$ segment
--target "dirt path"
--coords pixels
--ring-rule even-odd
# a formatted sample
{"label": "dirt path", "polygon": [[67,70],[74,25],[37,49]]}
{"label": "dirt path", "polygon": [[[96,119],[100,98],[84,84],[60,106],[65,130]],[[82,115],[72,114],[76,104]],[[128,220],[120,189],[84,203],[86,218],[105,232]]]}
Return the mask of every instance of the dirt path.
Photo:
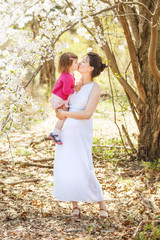
{"label": "dirt path", "polygon": [[[0,239],[6,240],[9,239],[28,239],[35,240],[43,239],[47,240],[52,239],[64,240],[69,239],[105,239],[134,239],[134,235],[139,232],[147,238],[136,238],[139,239],[160,239],[160,229],[157,225],[160,220],[160,178],[158,172],[142,167],[139,162],[131,161],[118,149],[109,150],[103,147],[94,147],[94,152],[93,156],[96,175],[102,186],[109,213],[109,218],[103,221],[98,219],[98,204],[91,204],[81,203],[80,206],[82,214],[82,219],[76,221],[70,219],[71,209],[71,204],[59,202],[52,197],[53,177],[52,167],[54,163],[54,146],[52,141],[48,140],[45,130],[41,131],[27,131],[19,135],[13,133],[11,136],[11,143],[15,162],[16,163],[12,169],[12,163],[8,147],[8,143],[3,139],[0,143],[0,151],[1,155],[0,166],[1,175],[0,182]],[[154,226],[150,225],[153,219]],[[110,160],[108,152],[112,155]]]}

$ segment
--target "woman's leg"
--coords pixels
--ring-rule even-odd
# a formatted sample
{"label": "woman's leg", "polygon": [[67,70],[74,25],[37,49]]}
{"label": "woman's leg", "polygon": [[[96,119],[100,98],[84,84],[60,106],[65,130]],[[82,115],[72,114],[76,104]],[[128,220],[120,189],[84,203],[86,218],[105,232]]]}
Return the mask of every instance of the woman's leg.
{"label": "woman's leg", "polygon": [[105,201],[101,201],[100,203],[99,201],[100,215],[99,216],[103,218],[104,216],[104,218],[108,217],[108,214],[106,206]]}
{"label": "woman's leg", "polygon": [[74,202],[73,200],[72,205],[73,209],[71,217],[76,218],[80,218],[80,210],[78,206],[78,202]]}

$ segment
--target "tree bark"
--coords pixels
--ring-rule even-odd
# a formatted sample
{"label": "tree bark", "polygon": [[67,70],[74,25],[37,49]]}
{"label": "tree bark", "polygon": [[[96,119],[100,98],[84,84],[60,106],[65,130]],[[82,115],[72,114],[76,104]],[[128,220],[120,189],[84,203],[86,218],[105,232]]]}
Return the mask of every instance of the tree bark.
{"label": "tree bark", "polygon": [[136,9],[134,5],[132,8],[131,6],[126,6],[125,8],[127,13],[127,17],[129,21],[131,27],[135,42],[136,49],[138,48],[139,44],[139,29],[138,27],[139,23],[138,14]]}
{"label": "tree bark", "polygon": [[[146,102],[143,106],[140,111],[139,120],[139,126],[140,132],[138,142],[138,154],[139,158],[150,161],[154,161],[160,157],[160,104],[159,91],[158,80],[153,75],[149,67],[148,56],[148,50],[150,46],[151,30],[150,23],[149,25],[147,21],[143,22],[143,27],[141,31],[140,37],[141,43],[139,50],[140,75],[141,81],[143,84],[146,94]],[[157,66],[160,66],[160,60],[157,56]],[[152,5],[150,5],[150,10],[152,10]]]}
{"label": "tree bark", "polygon": [[140,80],[139,65],[137,57],[136,49],[134,44],[133,41],[129,27],[128,23],[125,16],[123,16],[125,13],[122,7],[123,6],[120,6],[118,12],[120,15],[120,21],[122,25],[127,42],[128,46],[128,50],[129,52],[132,65],[133,72],[135,81],[136,82],[139,94],[139,96],[142,102],[145,103],[146,99],[146,96],[143,85],[141,84]]}
{"label": "tree bark", "polygon": [[159,88],[160,86],[160,70],[158,69],[156,55],[157,48],[158,36],[158,21],[160,17],[160,0],[158,0],[158,4],[156,9],[155,10],[154,15],[152,19],[151,28],[151,37],[149,51],[148,57],[149,63],[150,68],[152,73],[157,80],[159,84]]}

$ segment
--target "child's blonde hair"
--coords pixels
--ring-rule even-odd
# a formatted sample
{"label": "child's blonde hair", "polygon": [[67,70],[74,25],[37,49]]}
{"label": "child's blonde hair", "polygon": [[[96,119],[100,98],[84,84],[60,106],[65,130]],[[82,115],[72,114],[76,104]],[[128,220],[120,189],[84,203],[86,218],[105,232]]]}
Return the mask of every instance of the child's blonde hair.
{"label": "child's blonde hair", "polygon": [[69,72],[69,68],[72,64],[74,59],[78,59],[78,56],[75,54],[71,52],[65,52],[67,53],[63,53],[60,57],[59,60],[58,69],[59,73],[65,72]]}

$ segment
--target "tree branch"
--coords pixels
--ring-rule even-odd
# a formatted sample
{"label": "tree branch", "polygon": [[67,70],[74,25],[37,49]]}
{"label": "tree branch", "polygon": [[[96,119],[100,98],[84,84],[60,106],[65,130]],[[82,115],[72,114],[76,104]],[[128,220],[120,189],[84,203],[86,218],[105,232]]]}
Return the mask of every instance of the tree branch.
{"label": "tree branch", "polygon": [[7,137],[9,146],[9,148],[12,160],[12,167],[13,169],[14,161],[12,150],[10,139],[7,133]]}
{"label": "tree branch", "polygon": [[100,0],[101,2],[106,3],[109,5],[111,5],[111,3],[107,0]]}
{"label": "tree branch", "polygon": [[[61,35],[64,35],[62,34],[69,30],[73,28],[73,27],[79,23],[79,20],[77,21],[71,25],[70,26],[70,22],[67,27],[62,31],[61,32],[52,42],[51,44],[53,47],[56,42],[57,42]],[[81,19],[82,20],[88,18],[86,16]]]}
{"label": "tree branch", "polygon": [[[120,72],[118,67],[116,59],[113,53],[112,53],[107,41],[105,41],[105,44],[101,47],[103,50],[105,54],[110,62],[110,64],[112,71],[117,79],[123,87],[124,89],[130,97],[137,107],[137,109],[139,109],[141,104],[142,104],[140,99],[139,99],[137,94],[136,93],[123,77]],[[104,37],[103,30],[103,29],[99,19],[96,15],[94,18],[95,26],[97,27],[98,25],[101,29],[101,33]]]}
{"label": "tree branch", "polygon": [[108,7],[104,9],[103,9],[100,11],[96,13],[94,13],[90,16],[94,16],[107,11],[114,10],[112,9],[117,8],[118,10],[118,8],[121,4],[126,5],[138,5],[144,8],[144,9],[148,14],[150,17],[153,17],[153,15],[151,11],[142,3],[138,2],[118,2],[120,3],[110,6],[112,7]]}
{"label": "tree branch", "polygon": [[39,179],[28,179],[20,181],[9,183],[4,184],[7,185],[12,185],[13,186],[19,184],[33,182],[37,182],[41,180]]}
{"label": "tree branch", "polygon": [[127,19],[123,16],[120,15],[124,14],[124,9],[123,11],[122,4],[119,8],[118,13],[119,11],[120,16],[120,20],[123,27],[124,33],[126,37],[127,45],[128,43],[128,48],[132,64],[133,71],[134,75],[134,78],[136,82],[139,93],[140,98],[143,103],[147,102],[146,101],[146,96],[145,91],[143,86],[140,82],[140,75],[139,71],[138,60],[136,54],[135,46],[134,45],[130,31],[127,20],[125,20]]}
{"label": "tree branch", "polygon": [[112,102],[114,113],[114,122],[117,127],[117,128],[119,132],[120,137],[123,145],[128,155],[130,155],[131,158],[133,156],[131,155],[126,147],[124,142],[123,139],[119,126],[117,123],[116,116],[116,109],[114,100],[113,91],[112,85],[111,81],[109,67],[108,69],[109,83],[111,91],[112,98]]}
{"label": "tree branch", "polygon": [[139,30],[138,25],[139,23],[138,14],[137,14],[135,6],[134,7],[128,6],[126,4],[125,10],[126,8],[127,17],[130,23],[131,29],[132,27],[132,32],[135,40],[136,46],[137,49],[139,45]]}
{"label": "tree branch", "polygon": [[123,124],[122,125],[122,129],[124,133],[127,140],[128,144],[132,150],[133,152],[137,153],[137,151],[134,146],[130,138],[128,133]]}
{"label": "tree branch", "polygon": [[14,163],[16,164],[20,164],[24,167],[28,166],[32,166],[46,168],[53,168],[53,166],[45,165],[40,164],[32,163],[26,161],[22,162],[24,161],[18,161]]}
{"label": "tree branch", "polygon": [[128,94],[126,93],[127,98],[132,112],[134,118],[138,128],[139,130],[139,121],[136,114],[136,110],[134,105],[131,100]]}
{"label": "tree branch", "polygon": [[35,80],[36,75],[38,74],[41,69],[43,65],[44,64],[40,64],[33,74],[32,75],[28,82],[25,84],[24,88],[25,90],[34,78]]}
{"label": "tree branch", "polygon": [[98,44],[97,40],[91,30],[82,22],[82,24],[93,38],[94,38],[94,40],[98,46]]}
{"label": "tree branch", "polygon": [[74,10],[74,8],[73,10],[72,5],[69,1],[68,3],[68,0],[65,0],[68,6],[69,6],[72,11],[73,14]]}
{"label": "tree branch", "polygon": [[153,15],[151,26],[151,37],[149,50],[148,57],[149,65],[152,73],[157,80],[159,84],[159,89],[160,87],[160,70],[158,68],[156,60],[157,43],[158,41],[158,21],[160,17],[160,0],[158,0],[158,5],[156,9],[155,10],[154,17]]}

